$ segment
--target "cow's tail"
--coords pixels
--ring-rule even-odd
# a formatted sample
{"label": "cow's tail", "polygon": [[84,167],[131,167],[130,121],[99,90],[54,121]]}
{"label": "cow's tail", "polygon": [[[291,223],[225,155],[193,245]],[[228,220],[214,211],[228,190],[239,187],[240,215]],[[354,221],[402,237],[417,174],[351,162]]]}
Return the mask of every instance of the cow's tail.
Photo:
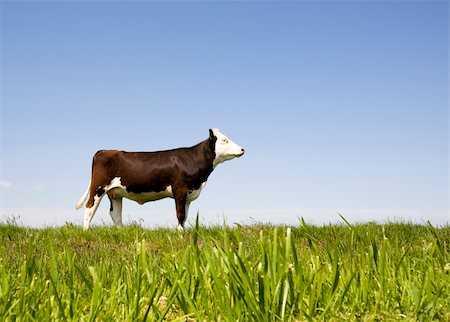
{"label": "cow's tail", "polygon": [[76,209],[77,210],[81,208],[87,199],[89,193],[90,187],[90,181],[87,189],[76,205],[75,207]]}

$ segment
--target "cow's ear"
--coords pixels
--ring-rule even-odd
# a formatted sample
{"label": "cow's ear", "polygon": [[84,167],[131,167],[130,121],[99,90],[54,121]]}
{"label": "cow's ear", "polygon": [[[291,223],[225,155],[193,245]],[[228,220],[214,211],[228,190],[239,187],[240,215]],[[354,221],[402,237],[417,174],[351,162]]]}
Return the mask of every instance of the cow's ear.
{"label": "cow's ear", "polygon": [[209,138],[211,141],[215,141],[216,139],[215,135],[214,134],[212,129],[209,129]]}

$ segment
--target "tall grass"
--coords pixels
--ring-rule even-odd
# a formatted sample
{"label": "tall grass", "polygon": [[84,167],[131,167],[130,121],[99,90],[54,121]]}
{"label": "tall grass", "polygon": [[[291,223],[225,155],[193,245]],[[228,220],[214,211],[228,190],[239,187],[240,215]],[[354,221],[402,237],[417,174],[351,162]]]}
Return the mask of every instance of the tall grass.
{"label": "tall grass", "polygon": [[136,321],[189,320],[239,321],[394,320],[448,321],[450,317],[450,258],[449,253],[450,227],[419,226],[410,224],[386,224],[310,226],[303,222],[296,227],[258,225],[250,226],[203,228],[197,224],[183,234],[167,229],[146,230],[135,225],[121,228],[101,227],[86,231],[74,226],[42,229],[31,229],[8,224],[0,225],[0,321],[42,321],[46,320],[97,321]]}

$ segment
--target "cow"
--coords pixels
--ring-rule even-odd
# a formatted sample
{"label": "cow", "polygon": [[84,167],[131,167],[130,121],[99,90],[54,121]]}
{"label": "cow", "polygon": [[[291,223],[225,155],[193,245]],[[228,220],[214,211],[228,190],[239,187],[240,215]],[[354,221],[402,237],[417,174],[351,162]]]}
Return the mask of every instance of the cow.
{"label": "cow", "polygon": [[114,150],[100,150],[93,156],[91,180],[86,191],[77,204],[76,209],[80,209],[86,203],[83,228],[88,229],[101,200],[106,193],[110,201],[110,214],[115,225],[118,226],[122,225],[122,199],[125,198],[136,201],[140,204],[169,197],[175,200],[178,229],[183,230],[190,203],[198,198],[207,181],[208,177],[217,165],[223,162],[243,155],[245,150],[215,128],[209,130],[209,138],[192,147],[152,152],[129,152]]}

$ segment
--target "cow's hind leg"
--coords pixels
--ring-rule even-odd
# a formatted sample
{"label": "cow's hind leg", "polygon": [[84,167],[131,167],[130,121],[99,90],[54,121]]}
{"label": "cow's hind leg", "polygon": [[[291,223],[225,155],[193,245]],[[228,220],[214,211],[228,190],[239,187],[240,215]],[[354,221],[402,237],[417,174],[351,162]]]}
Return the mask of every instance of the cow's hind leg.
{"label": "cow's hind leg", "polygon": [[104,189],[100,188],[99,187],[98,191],[93,191],[92,187],[91,186],[90,196],[88,202],[87,202],[85,211],[84,216],[84,223],[83,227],[86,231],[89,228],[90,224],[95,213],[105,193]]}
{"label": "cow's hind leg", "polygon": [[122,198],[120,197],[116,197],[108,196],[110,200],[111,205],[110,206],[110,214],[113,221],[116,226],[121,226],[122,224]]}

